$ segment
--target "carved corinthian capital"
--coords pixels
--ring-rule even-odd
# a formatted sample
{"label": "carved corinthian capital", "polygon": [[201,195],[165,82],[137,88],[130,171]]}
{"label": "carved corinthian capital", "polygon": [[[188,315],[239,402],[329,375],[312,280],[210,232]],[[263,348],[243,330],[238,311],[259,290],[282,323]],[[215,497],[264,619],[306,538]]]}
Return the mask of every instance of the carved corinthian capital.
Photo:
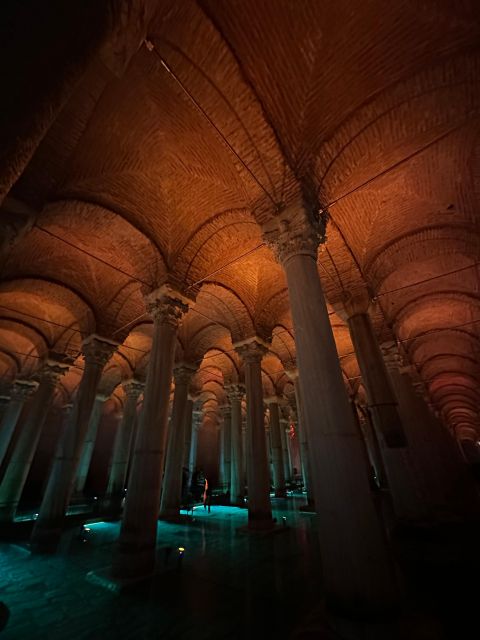
{"label": "carved corinthian capital", "polygon": [[289,259],[296,255],[307,255],[316,260],[319,244],[325,242],[326,236],[326,217],[325,213],[309,214],[304,205],[299,203],[285,208],[263,226],[263,237],[265,242],[272,250],[277,260],[284,266]]}
{"label": "carved corinthian capital", "polygon": [[241,384],[230,384],[225,387],[230,403],[233,401],[241,402],[245,394],[245,386]]}
{"label": "carved corinthian capital", "polygon": [[237,352],[245,363],[261,362],[262,358],[268,351],[268,345],[260,338],[257,337],[235,344],[234,347]]}
{"label": "carved corinthian capital", "polygon": [[197,366],[183,363],[176,366],[173,372],[175,384],[180,384],[189,385],[192,377],[197,371]]}
{"label": "carved corinthian capital", "polygon": [[24,401],[30,397],[36,390],[38,386],[37,382],[29,380],[16,380],[13,385],[11,393],[11,400]]}
{"label": "carved corinthian capital", "polygon": [[122,386],[125,392],[127,398],[131,398],[136,400],[143,391],[145,384],[135,379],[130,379],[123,382]]}
{"label": "carved corinthian capital", "polygon": [[188,302],[186,298],[167,284],[165,284],[147,296],[146,301],[148,311],[153,317],[155,322],[159,324],[167,324],[177,329],[183,317],[188,310]]}
{"label": "carved corinthian capital", "polygon": [[97,366],[103,369],[103,368],[114,352],[118,347],[118,344],[108,339],[93,334],[84,340],[82,347],[82,351],[84,355],[86,365]]}

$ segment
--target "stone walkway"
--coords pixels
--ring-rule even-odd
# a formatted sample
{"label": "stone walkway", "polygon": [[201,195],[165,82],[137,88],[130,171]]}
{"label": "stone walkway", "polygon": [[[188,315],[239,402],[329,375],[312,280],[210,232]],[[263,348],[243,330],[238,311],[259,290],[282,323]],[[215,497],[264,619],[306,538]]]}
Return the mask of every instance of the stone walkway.
{"label": "stone walkway", "polygon": [[[0,542],[0,598],[10,610],[10,620],[0,640],[108,640],[112,639],[239,640],[273,639],[316,640],[460,640],[477,636],[465,634],[472,617],[475,586],[469,592],[468,577],[463,570],[470,558],[467,545],[459,545],[448,532],[433,544],[431,540],[422,543],[415,537],[403,541],[397,554],[410,578],[410,596],[401,617],[394,625],[367,627],[337,625],[335,635],[326,629],[321,604],[320,564],[315,515],[298,512],[299,499],[274,500],[274,515],[283,531],[265,538],[237,532],[247,521],[247,510],[214,506],[210,515],[201,506],[194,509],[194,521],[178,524],[158,523],[158,574],[152,582],[128,594],[117,595],[86,580],[87,573],[109,566],[113,545],[118,536],[119,524],[101,522],[87,525],[84,534],[79,528],[66,532],[57,555],[31,555],[25,547]],[[179,555],[179,546],[185,549],[183,559]],[[283,530],[283,517],[289,527]]]}
{"label": "stone walkway", "polygon": [[[18,640],[26,638],[51,640],[103,638],[185,638],[199,640],[210,638],[252,638],[253,623],[268,637],[274,634],[281,639],[291,629],[300,612],[310,610],[320,590],[319,574],[311,569],[317,565],[316,537],[312,531],[310,514],[299,514],[284,506],[276,515],[280,523],[284,517],[296,527],[266,538],[258,538],[237,533],[236,529],[246,524],[246,510],[213,506],[210,515],[198,506],[194,513],[194,521],[188,524],[158,523],[158,562],[160,572],[152,585],[132,594],[118,596],[86,581],[86,573],[109,565],[113,543],[118,536],[119,524],[101,523],[86,525],[89,530],[82,537],[78,529],[65,535],[58,553],[53,556],[32,556],[21,546],[0,544],[0,597],[12,612],[1,640]],[[178,547],[185,547],[183,559],[179,560]]]}

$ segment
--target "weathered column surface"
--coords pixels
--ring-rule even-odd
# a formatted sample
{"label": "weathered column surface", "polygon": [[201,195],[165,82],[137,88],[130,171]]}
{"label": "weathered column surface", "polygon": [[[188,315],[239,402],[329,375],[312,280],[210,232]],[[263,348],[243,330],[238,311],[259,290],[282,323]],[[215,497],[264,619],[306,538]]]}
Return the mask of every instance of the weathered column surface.
{"label": "weathered column surface", "polygon": [[231,490],[232,447],[231,420],[231,405],[227,405],[221,408],[223,419],[223,460],[224,482],[225,492],[230,492]]}
{"label": "weathered column surface", "polygon": [[5,410],[0,427],[0,467],[5,458],[19,418],[25,403],[27,399],[31,397],[37,388],[37,383],[33,381],[23,380],[16,380],[13,386],[11,393],[10,400]]}
{"label": "weathered column surface", "polygon": [[394,345],[384,346],[383,350],[405,427],[407,436],[415,465],[421,475],[427,497],[435,520],[439,522],[448,522],[471,517],[478,518],[480,511],[478,494],[458,455],[453,439],[445,428],[429,409],[423,396],[425,389],[421,382],[414,383],[410,375],[412,368],[404,365],[403,359]]}
{"label": "weathered column surface", "polygon": [[283,453],[284,475],[286,482],[290,481],[293,477],[293,467],[291,455],[289,437],[290,439],[290,428],[289,421],[285,414],[287,408],[282,408],[279,415],[280,433]]}
{"label": "weathered column surface", "polygon": [[269,472],[267,456],[264,423],[263,394],[261,371],[261,361],[268,348],[260,338],[256,338],[234,346],[245,364],[245,378],[247,409],[247,461],[248,493],[248,527],[255,530],[268,529],[273,526],[270,499],[270,493]]}
{"label": "weathered column surface", "polygon": [[285,497],[286,493],[282,443],[280,430],[279,403],[280,399],[276,397],[272,397],[266,399],[270,412],[270,432],[272,452],[273,478],[273,483],[276,497]]}
{"label": "weathered column surface", "polygon": [[313,490],[316,508],[320,523],[319,530],[325,591],[329,605],[353,614],[392,607],[398,597],[383,527],[377,515],[369,485],[368,467],[361,435],[355,425],[343,379],[327,308],[317,269],[317,254],[319,242],[324,236],[325,228],[320,220],[312,224],[317,212],[307,212],[300,205],[282,211],[264,229],[265,240],[274,250],[285,271],[289,293],[295,337],[304,420],[309,446]]}
{"label": "weathered column surface", "polygon": [[203,413],[197,410],[193,410],[192,421],[192,432],[189,456],[188,470],[189,470],[188,482],[189,490],[192,484],[193,476],[194,472],[196,468],[197,456],[198,440],[198,436],[199,430],[202,424],[203,418]]}
{"label": "weathered column surface", "polygon": [[7,467],[0,485],[0,521],[13,522],[22,493],[47,415],[50,409],[58,379],[68,370],[68,365],[54,360],[47,360],[39,375],[39,385],[31,404],[27,418],[23,424]]}
{"label": "weathered column surface", "polygon": [[227,391],[231,409],[231,481],[230,496],[231,504],[239,506],[244,506],[244,485],[243,468],[241,403],[245,391],[243,386],[239,384],[232,384],[227,387]]}
{"label": "weathered column surface", "polygon": [[180,512],[181,498],[183,464],[185,437],[186,422],[188,414],[188,391],[191,379],[196,370],[194,366],[184,363],[174,368],[174,378],[175,384],[172,413],[167,452],[160,509],[160,516],[168,518],[178,516]]}
{"label": "weathered column surface", "polygon": [[97,392],[90,417],[77,471],[74,487],[75,493],[79,495],[83,494],[95,446],[98,430],[102,417],[105,403],[109,396]]}
{"label": "weathered column surface", "polygon": [[125,496],[125,490],[126,486],[128,465],[132,449],[134,428],[135,422],[137,418],[137,405],[138,399],[144,388],[144,384],[137,380],[131,379],[122,383],[126,398],[124,406],[124,410],[122,418],[116,434],[113,452],[109,470],[109,477],[105,501],[105,506],[113,515],[120,513],[122,501]]}
{"label": "weathered column surface", "polygon": [[369,300],[366,294],[356,298],[345,299],[345,309],[347,313],[350,333],[360,369],[368,400],[368,406],[380,448],[388,486],[391,495],[395,517],[401,521],[427,521],[431,515],[425,500],[424,490],[412,462],[397,402],[380,348],[375,336],[368,310]]}
{"label": "weathered column surface", "polygon": [[[294,387],[297,419],[296,428],[300,454],[301,469],[304,483],[304,487],[307,494],[307,501],[310,506],[314,505],[314,498],[311,483],[311,464],[309,452],[307,430],[304,425],[303,404],[299,377],[298,368],[291,368],[286,370],[286,375],[292,380]],[[320,420],[321,417],[321,407],[317,405],[317,415]]]}
{"label": "weathered column surface", "polygon": [[162,481],[162,474],[166,445],[169,401],[177,334],[179,325],[188,308],[186,301],[179,293],[165,285],[150,295],[147,301],[148,309],[154,318],[153,337],[144,394],[143,409],[139,418],[134,452],[120,534],[112,569],[114,577],[125,579],[140,579],[151,575],[155,566],[157,523]]}
{"label": "weathered column surface", "polygon": [[85,363],[83,373],[75,399],[70,418],[65,430],[60,439],[37,520],[32,533],[31,544],[34,550],[47,550],[55,547],[61,537],[66,511],[72,492],[76,473],[100,379],[105,365],[118,345],[107,339],[96,335],[91,335],[83,342],[82,349]]}

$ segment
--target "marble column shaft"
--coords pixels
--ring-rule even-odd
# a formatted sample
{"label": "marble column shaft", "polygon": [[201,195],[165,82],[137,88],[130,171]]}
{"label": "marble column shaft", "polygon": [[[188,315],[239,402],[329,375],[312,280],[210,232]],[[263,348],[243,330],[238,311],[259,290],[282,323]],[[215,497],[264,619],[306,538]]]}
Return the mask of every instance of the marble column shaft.
{"label": "marble column shaft", "polygon": [[198,433],[202,423],[202,417],[201,412],[194,410],[192,420],[192,434],[189,455],[189,461],[188,465],[189,473],[189,478],[188,485],[190,490],[192,482],[193,476],[196,466],[197,459],[198,437]]}
{"label": "marble column shaft", "polygon": [[345,305],[349,316],[348,323],[352,340],[368,399],[368,405],[379,444],[388,485],[396,518],[405,521],[425,520],[431,516],[418,475],[413,466],[396,399],[384,359],[374,333],[369,313],[357,311],[357,305],[369,305],[362,299],[357,303],[351,301]]}
{"label": "marble column shaft", "polygon": [[194,401],[189,397],[187,401],[187,405],[185,425],[185,440],[184,447],[183,466],[189,470],[189,465],[190,453],[192,441],[193,417],[193,409]]}
{"label": "marble column shaft", "polygon": [[39,375],[40,383],[32,400],[26,420],[23,424],[7,467],[0,485],[0,520],[13,522],[23,490],[46,418],[51,406],[58,379],[68,370],[68,365],[61,364],[53,361],[48,361]]}
{"label": "marble column shaft", "polygon": [[280,416],[280,432],[282,444],[283,454],[284,472],[284,476],[286,481],[290,481],[293,477],[293,466],[291,458],[290,446],[289,439],[289,429],[288,420]]}
{"label": "marble column shaft", "polygon": [[122,383],[126,398],[124,406],[124,412],[115,437],[114,447],[109,472],[109,479],[106,493],[109,506],[112,510],[119,510],[124,497],[127,478],[128,465],[132,449],[135,422],[137,418],[137,405],[138,399],[143,390],[144,386],[142,382],[132,379]]}
{"label": "marble column shaft", "polygon": [[397,589],[384,531],[376,510],[371,493],[364,447],[361,436],[355,425],[344,383],[327,308],[318,273],[317,260],[319,237],[325,231],[320,221],[318,229],[314,229],[310,220],[316,216],[306,212],[300,204],[282,212],[264,228],[264,239],[274,250],[285,271],[289,293],[297,355],[304,420],[312,463],[310,468],[316,509],[321,525],[319,529],[324,587],[328,605],[352,614],[391,608],[397,600]]}
{"label": "marble column shaft", "polygon": [[226,406],[222,408],[223,420],[223,433],[224,467],[224,481],[225,491],[231,491],[231,481],[232,459],[232,442],[231,421],[232,419],[230,406]]}
{"label": "marble column shaft", "polygon": [[286,492],[282,444],[280,430],[279,408],[278,401],[270,399],[269,401],[270,417],[270,431],[272,451],[273,479],[274,490],[277,497],[286,497]]}
{"label": "marble column shaft", "polygon": [[166,286],[151,294],[148,300],[148,308],[154,319],[152,344],[144,393],[143,408],[139,418],[134,452],[120,534],[116,553],[113,562],[112,572],[115,577],[126,579],[137,579],[148,577],[154,571],[158,514],[162,484],[162,474],[166,447],[169,404],[177,334],[180,321],[188,307],[178,294]]}
{"label": "marble column shaft", "polygon": [[[311,485],[311,465],[308,447],[308,439],[307,430],[304,425],[303,406],[299,377],[297,368],[286,372],[288,376],[292,381],[294,386],[296,410],[297,410],[297,422],[296,427],[298,441],[300,452],[300,460],[302,467],[302,472],[304,484],[304,488],[307,494],[307,499],[310,504],[314,502],[313,493]],[[318,412],[321,413],[320,406]]]}
{"label": "marble column shaft", "polygon": [[4,412],[0,426],[0,467],[4,461],[18,421],[26,400],[31,397],[37,387],[37,383],[32,381],[22,380],[17,380],[13,386],[10,400]]}
{"label": "marble column shaft", "polygon": [[86,435],[77,471],[74,490],[78,494],[82,494],[84,490],[95,446],[99,426],[101,422],[105,403],[108,397],[102,394],[97,394],[93,406],[89,421]]}
{"label": "marble column shaft", "polygon": [[231,470],[231,503],[237,505],[244,505],[244,489],[242,435],[242,421],[241,402],[244,392],[242,385],[234,384],[229,387],[228,393],[231,409],[231,453],[232,457]]}
{"label": "marble column shaft", "polygon": [[260,341],[252,340],[236,347],[245,364],[245,378],[247,409],[247,451],[248,499],[248,527],[254,529],[267,529],[272,527],[272,517],[270,499],[270,487],[264,423],[263,393],[261,371],[261,361],[266,349]]}
{"label": "marble column shaft", "polygon": [[98,387],[104,367],[117,347],[117,345],[109,340],[93,334],[83,342],[82,349],[85,363],[83,373],[74,402],[69,420],[59,442],[36,523],[32,533],[31,543],[33,549],[54,548],[59,541],[63,528],[66,511],[73,489],[74,482],[90,419]]}
{"label": "marble column shaft", "polygon": [[196,370],[193,366],[184,364],[175,368],[174,373],[175,387],[173,401],[172,414],[166,460],[160,509],[160,517],[177,517],[180,512],[183,464],[186,423],[188,415],[188,391],[191,379]]}

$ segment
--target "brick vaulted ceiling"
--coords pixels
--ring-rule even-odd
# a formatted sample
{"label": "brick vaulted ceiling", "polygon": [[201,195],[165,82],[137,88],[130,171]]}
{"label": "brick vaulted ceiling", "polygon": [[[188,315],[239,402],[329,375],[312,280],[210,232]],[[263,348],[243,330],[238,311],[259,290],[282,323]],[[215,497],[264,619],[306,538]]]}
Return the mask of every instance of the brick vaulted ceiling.
{"label": "brick vaulted ceiling", "polygon": [[[154,48],[142,44],[119,77],[112,77],[98,55],[92,61],[9,195],[36,211],[35,224],[8,250],[0,284],[0,374],[7,379],[31,374],[49,349],[78,355],[81,337],[95,332],[123,343],[105,371],[106,385],[114,389],[126,377],[144,372],[151,340],[151,326],[142,295],[170,273],[184,289],[200,290],[179,335],[177,358],[202,363],[197,377],[207,405],[224,401],[220,381],[235,381],[242,372],[231,343],[256,334],[272,339],[271,353],[264,363],[264,389],[270,394],[289,385],[282,368],[296,359],[285,278],[263,241],[259,224],[271,216],[276,204],[302,197],[329,214],[328,239],[318,258],[319,273],[327,296],[337,346],[345,376],[356,389],[359,373],[341,310],[342,293],[368,286],[374,299],[373,322],[380,342],[398,339],[427,386],[432,401],[451,428],[480,430],[480,265],[480,19],[477,2],[348,0],[164,0],[151,3],[147,35]],[[82,366],[81,357],[63,382],[66,395],[74,393]]]}

